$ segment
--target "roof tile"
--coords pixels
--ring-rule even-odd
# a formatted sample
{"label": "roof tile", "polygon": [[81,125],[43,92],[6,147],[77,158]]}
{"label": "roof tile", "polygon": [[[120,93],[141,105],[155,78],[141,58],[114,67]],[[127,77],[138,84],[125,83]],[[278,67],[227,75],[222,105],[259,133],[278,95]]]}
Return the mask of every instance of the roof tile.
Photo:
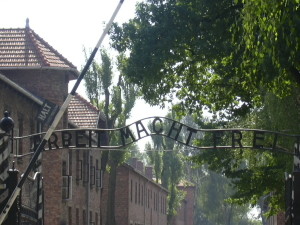
{"label": "roof tile", "polygon": [[68,119],[71,121],[80,128],[97,128],[97,123],[99,115],[99,110],[81,96],[79,94],[75,94],[70,103],[68,109]]}
{"label": "roof tile", "polygon": [[59,68],[75,70],[77,71],[75,66],[65,58],[59,53],[50,45],[39,36],[31,29],[28,27],[24,28],[12,29],[0,29],[0,67],[16,68],[20,67],[37,68],[35,67],[44,68],[42,67],[50,68],[52,67]]}

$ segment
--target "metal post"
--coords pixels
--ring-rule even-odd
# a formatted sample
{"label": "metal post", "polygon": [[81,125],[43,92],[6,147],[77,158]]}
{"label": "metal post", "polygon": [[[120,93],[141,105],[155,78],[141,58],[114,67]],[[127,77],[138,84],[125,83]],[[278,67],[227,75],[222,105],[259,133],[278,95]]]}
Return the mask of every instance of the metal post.
{"label": "metal post", "polygon": [[300,223],[300,146],[299,139],[298,141],[295,145],[295,149],[294,154],[295,152],[294,159],[294,170],[292,178],[292,208],[291,212],[292,225],[299,225]]}
{"label": "metal post", "polygon": [[43,180],[42,176],[40,172],[36,172],[36,176],[35,176],[37,187],[37,200],[36,205],[37,217],[37,221],[38,221],[37,225],[43,225],[44,221],[43,214],[44,210],[43,209],[44,206],[43,201]]}
{"label": "metal post", "polygon": [[[19,217],[20,210],[20,206],[18,201],[15,201],[11,207],[6,220],[4,221],[3,225],[18,225],[19,223],[20,218]],[[9,191],[10,194],[12,194],[14,190],[17,185],[18,181],[18,177],[19,171],[14,169],[10,169],[8,172],[9,175],[7,183],[7,187]]]}
{"label": "metal post", "polygon": [[292,207],[292,225],[299,225],[300,223],[300,171],[294,171],[293,174],[293,182]]}
{"label": "metal post", "polygon": [[292,181],[292,175],[287,173],[285,175],[285,225],[292,225],[292,190],[293,186]]}
{"label": "metal post", "polygon": [[[9,143],[10,133],[14,126],[14,121],[9,117],[9,113],[5,111],[4,116],[0,121],[0,155],[1,153],[0,162],[1,169],[0,176],[0,210],[2,211],[4,210],[8,200],[8,198],[13,191],[16,186],[18,179],[17,172],[13,172],[7,168],[9,168],[9,151],[8,147]],[[8,224],[15,225],[17,224],[16,216],[18,210],[16,205],[13,205],[11,213],[15,216],[12,216],[9,214],[4,224]],[[11,216],[13,219],[15,220],[11,220]]]}

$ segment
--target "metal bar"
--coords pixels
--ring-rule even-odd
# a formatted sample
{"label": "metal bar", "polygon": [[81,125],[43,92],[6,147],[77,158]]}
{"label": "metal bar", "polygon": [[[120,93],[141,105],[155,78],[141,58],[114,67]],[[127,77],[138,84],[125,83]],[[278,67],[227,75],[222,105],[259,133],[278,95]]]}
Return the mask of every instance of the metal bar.
{"label": "metal bar", "polygon": [[17,197],[20,193],[22,187],[26,179],[33,168],[39,156],[50,137],[64,113],[68,106],[73,96],[74,96],[79,85],[89,68],[103,40],[106,35],[122,4],[125,0],[120,0],[120,1],[115,10],[111,18],[107,24],[99,40],[89,58],[85,66],[77,80],[71,92],[70,92],[62,106],[56,115],[54,120],[45,135],[43,139],[37,148],[28,166],[12,194],[9,199],[4,209],[0,215],[0,224],[2,224],[6,217],[12,205],[15,201]]}

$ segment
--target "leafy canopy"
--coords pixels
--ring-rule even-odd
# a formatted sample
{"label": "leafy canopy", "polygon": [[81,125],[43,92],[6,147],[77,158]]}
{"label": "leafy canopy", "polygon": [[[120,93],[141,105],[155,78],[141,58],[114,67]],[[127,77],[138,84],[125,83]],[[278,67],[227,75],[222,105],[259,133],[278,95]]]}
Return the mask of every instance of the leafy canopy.
{"label": "leafy canopy", "polygon": [[152,104],[162,104],[163,100],[171,101],[176,97],[181,103],[181,107],[193,110],[200,110],[206,107],[214,111],[227,110],[236,114],[244,114],[262,101],[261,97],[266,91],[270,91],[281,97],[288,95],[291,88],[300,83],[299,65],[300,59],[300,33],[299,0],[288,1],[284,0],[238,0],[234,1],[218,0],[147,0],[137,5],[135,18],[119,26],[115,24],[111,34],[113,45],[118,51],[128,53],[127,61],[124,72],[128,78],[139,86],[146,100]]}

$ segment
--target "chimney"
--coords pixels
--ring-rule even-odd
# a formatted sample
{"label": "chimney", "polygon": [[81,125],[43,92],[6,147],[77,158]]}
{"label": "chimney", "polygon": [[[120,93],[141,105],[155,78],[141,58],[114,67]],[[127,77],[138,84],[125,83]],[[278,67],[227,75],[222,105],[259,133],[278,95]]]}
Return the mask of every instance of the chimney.
{"label": "chimney", "polygon": [[136,158],[131,158],[130,163],[130,164],[135,170],[137,167],[137,163],[138,159]]}
{"label": "chimney", "polygon": [[137,170],[144,174],[144,166],[142,161],[137,161],[136,166],[137,164]]}
{"label": "chimney", "polygon": [[24,28],[29,29],[29,18],[27,18],[26,21],[26,27]]}
{"label": "chimney", "polygon": [[146,166],[145,169],[145,176],[150,180],[154,179],[153,178],[153,170],[152,166]]}

